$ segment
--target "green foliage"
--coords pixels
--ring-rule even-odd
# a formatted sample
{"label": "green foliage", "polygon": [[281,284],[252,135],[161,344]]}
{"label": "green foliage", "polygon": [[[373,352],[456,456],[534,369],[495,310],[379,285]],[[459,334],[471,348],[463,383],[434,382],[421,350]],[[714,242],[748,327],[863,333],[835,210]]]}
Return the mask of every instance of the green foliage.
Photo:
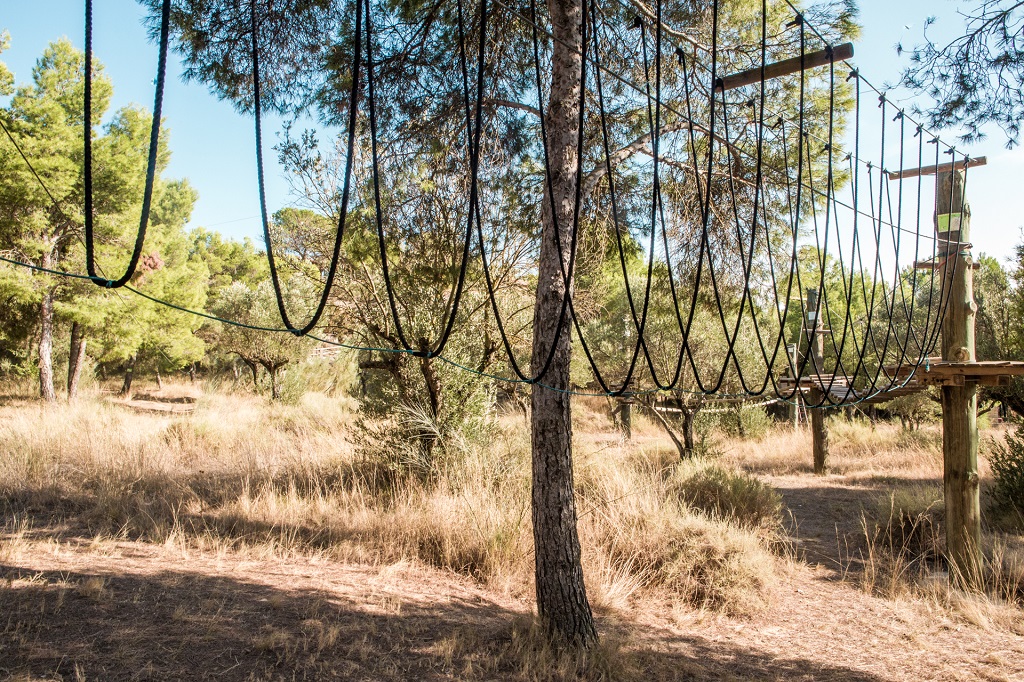
{"label": "green foliage", "polygon": [[740,402],[735,408],[715,413],[719,428],[725,433],[731,436],[744,438],[757,439],[766,434],[773,423],[762,405],[748,405]]}
{"label": "green foliage", "polygon": [[357,380],[357,367],[355,352],[346,350],[332,357],[311,356],[288,368],[284,373],[281,381],[280,394],[281,401],[287,404],[298,404],[305,393],[319,393],[332,397],[351,395]]}
{"label": "green foliage", "polygon": [[[79,272],[85,271],[81,215],[77,212],[84,202],[82,137],[84,84],[83,78],[84,56],[65,39],[49,44],[33,70],[31,83],[18,87],[0,115],[46,185],[45,190],[10,144],[0,145],[0,245],[16,259],[44,267]],[[101,289],[90,283],[5,267],[0,268],[0,294],[6,294],[0,336],[0,358],[25,364],[35,359],[28,344],[41,320],[42,301],[51,300],[56,317],[52,338],[63,339],[70,324],[78,324],[90,355],[104,364],[117,365],[133,357],[164,371],[178,368],[203,356],[203,343],[194,335],[196,320],[184,313],[168,310],[142,298]],[[114,86],[95,62],[92,98],[94,117],[94,208],[97,266],[103,276],[118,277],[124,271],[139,224],[152,116],[140,107],[130,105],[112,113],[104,126]],[[152,295],[186,307],[203,308],[206,295],[206,271],[202,263],[190,259],[183,231],[198,195],[185,180],[167,181],[160,176],[169,161],[168,135],[161,135],[153,206],[143,256],[132,284]],[[0,69],[0,90],[9,89],[6,69]],[[46,190],[61,206],[56,208]],[[57,358],[69,357],[58,349]]]}
{"label": "green foliage", "polygon": [[910,394],[898,397],[884,404],[885,409],[899,418],[904,429],[917,431],[925,422],[933,422],[939,415],[938,403],[934,400],[931,391],[919,391]]}
{"label": "green foliage", "polygon": [[[259,388],[259,368],[263,368],[269,376],[272,398],[280,398],[282,371],[287,365],[299,363],[308,355],[312,345],[311,340],[280,331],[267,331],[280,328],[280,318],[272,284],[267,280],[253,287],[239,281],[220,289],[211,305],[211,312],[219,317],[237,322],[248,326],[240,326],[223,323],[215,323],[205,326],[202,334],[223,352],[236,354],[248,365]],[[286,294],[285,301],[293,315],[305,315],[310,295],[309,286],[299,279],[292,278],[283,282]]]}
{"label": "green foliage", "polygon": [[1006,444],[994,443],[989,454],[989,460],[992,471],[994,483],[992,498],[994,511],[1014,514],[1019,520],[1024,519],[1024,427],[1018,427],[1017,432],[1007,434]]}
{"label": "green foliage", "polygon": [[959,17],[963,22],[963,33],[951,40],[944,37],[936,42],[927,31],[937,20],[933,16],[926,20],[922,44],[913,47],[910,67],[904,70],[901,84],[926,95],[933,102],[925,109],[931,126],[941,128],[957,126],[966,131],[959,137],[969,143],[985,138],[984,126],[994,123],[1005,132],[1008,148],[1017,143],[1024,114],[1024,104],[1018,95],[1024,76],[1024,61],[1019,36],[1024,27],[1024,15],[1021,4],[989,0],[972,3],[973,8],[958,10]]}

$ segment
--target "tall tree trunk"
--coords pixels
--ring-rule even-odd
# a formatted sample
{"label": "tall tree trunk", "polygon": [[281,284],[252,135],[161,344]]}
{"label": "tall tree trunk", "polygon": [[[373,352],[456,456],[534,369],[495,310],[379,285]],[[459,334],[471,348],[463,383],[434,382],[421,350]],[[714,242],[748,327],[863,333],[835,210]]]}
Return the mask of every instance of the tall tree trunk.
{"label": "tall tree trunk", "polygon": [[77,396],[78,387],[85,359],[87,341],[80,323],[76,322],[72,326],[71,334],[67,386],[67,392],[68,400],[74,400]]}
{"label": "tall tree trunk", "polygon": [[131,388],[133,381],[134,371],[137,360],[138,354],[136,351],[127,362],[122,388],[118,394],[122,396],[131,397]]}
{"label": "tall tree trunk", "polygon": [[550,98],[546,122],[551,179],[544,196],[531,368],[536,372],[543,367],[551,344],[555,344],[554,359],[541,381],[551,388],[532,385],[532,515],[535,550],[535,583],[539,618],[556,642],[589,649],[597,642],[597,634],[584,583],[573,486],[571,407],[568,393],[571,349],[570,324],[567,320],[556,335],[566,284],[562,269],[568,267],[570,237],[575,209],[577,156],[576,148],[580,127],[579,114],[583,7],[581,0],[549,0],[553,45]]}
{"label": "tall tree trunk", "polygon": [[[436,443],[438,434],[436,428],[441,408],[442,399],[440,378],[437,372],[433,359],[422,354],[419,358],[420,369],[427,389],[429,415],[433,425],[422,428],[420,440],[422,445],[422,450],[428,470],[432,468],[433,449]],[[422,338],[419,343],[420,350],[425,353],[429,347],[428,339]]]}
{"label": "tall tree trunk", "polygon": [[[43,294],[40,310],[40,332],[38,348],[39,358],[39,369],[40,397],[47,402],[56,402],[56,395],[54,382],[52,356],[53,340],[53,317],[54,287],[48,287]],[[49,257],[43,257],[43,267],[50,267]]]}

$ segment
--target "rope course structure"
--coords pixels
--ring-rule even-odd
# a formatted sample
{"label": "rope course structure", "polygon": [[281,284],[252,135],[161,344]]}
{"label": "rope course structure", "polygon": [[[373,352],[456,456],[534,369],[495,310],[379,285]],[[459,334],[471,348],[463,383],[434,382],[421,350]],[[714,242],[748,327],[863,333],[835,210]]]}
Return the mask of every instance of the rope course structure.
{"label": "rope course structure", "polygon": [[[690,393],[765,402],[796,402],[812,388],[816,408],[883,400],[917,386],[915,376],[930,367],[958,258],[945,259],[971,246],[938,229],[921,175],[907,168],[962,169],[964,182],[975,161],[927,130],[851,65],[852,46],[813,26],[797,4],[764,1],[743,50],[722,44],[739,33],[725,25],[720,1],[709,2],[708,45],[668,22],[665,1],[590,0],[579,17],[581,70],[571,235],[567,252],[558,244],[564,288],[556,336],[570,326],[594,380],[573,394],[615,396]],[[131,284],[145,241],[154,184],[172,1],[161,2],[155,106],[140,224],[124,275],[114,280],[101,275],[94,253],[91,138],[92,0],[86,0],[84,219],[87,274],[68,273],[2,256],[2,262],[93,282],[219,322],[297,336],[356,350],[433,358],[498,381],[542,385],[556,351],[553,339],[541,365],[529,368],[519,340],[523,314],[504,310],[494,263],[511,193],[495,180],[511,159],[500,135],[501,124],[536,131],[518,160],[534,189],[536,217],[546,211],[556,220],[548,121],[562,112],[547,111],[546,61],[552,58],[550,20],[535,0],[524,9],[501,0],[456,0],[448,39],[455,64],[458,169],[450,173],[462,199],[454,209],[453,276],[434,336],[416,334],[392,267],[403,251],[391,231],[406,219],[397,173],[415,155],[395,139],[396,124],[383,109],[395,92],[382,77],[398,29],[378,22],[379,8],[370,0],[351,2],[346,101],[339,103],[345,122],[344,159],[330,259],[308,322],[295,325],[286,305],[267,202],[263,151],[264,67],[271,57],[256,0],[235,11],[246,16],[259,200],[266,251],[282,327],[254,327],[158,299]],[[375,235],[379,272],[397,345],[379,347],[333,341],[321,333],[342,262],[344,237],[367,215]],[[603,229],[625,299],[621,344],[610,353],[594,335],[601,316],[573,291],[589,239]],[[467,310],[467,292],[474,277],[505,354],[506,373],[481,371],[444,354]],[[521,51],[525,73],[504,74],[510,43]],[[515,275],[528,282],[535,266],[527,262]],[[959,214],[935,217],[958,224],[965,219],[962,205]],[[6,125],[6,138],[22,151]]]}

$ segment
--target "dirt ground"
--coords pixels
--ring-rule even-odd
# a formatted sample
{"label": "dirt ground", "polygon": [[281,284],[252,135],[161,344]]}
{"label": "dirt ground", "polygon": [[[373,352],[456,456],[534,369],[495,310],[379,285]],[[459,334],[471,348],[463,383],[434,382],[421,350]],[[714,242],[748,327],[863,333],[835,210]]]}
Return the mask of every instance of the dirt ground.
{"label": "dirt ground", "polygon": [[[544,679],[544,673],[527,674],[508,653],[509,643],[528,620],[532,604],[486,590],[466,578],[408,563],[386,566],[341,564],[309,556],[255,558],[226,551],[204,552],[175,546],[83,538],[49,529],[10,540],[0,564],[0,679],[32,680],[325,679],[360,680]],[[1024,680],[1024,624],[1008,628],[918,599],[884,599],[869,595],[840,572],[836,537],[858,529],[842,525],[870,491],[834,478],[773,478],[796,519],[796,542],[805,551],[783,574],[770,609],[756,616],[738,619],[649,602],[630,612],[598,613],[603,637],[620,642],[624,677],[669,680]]]}

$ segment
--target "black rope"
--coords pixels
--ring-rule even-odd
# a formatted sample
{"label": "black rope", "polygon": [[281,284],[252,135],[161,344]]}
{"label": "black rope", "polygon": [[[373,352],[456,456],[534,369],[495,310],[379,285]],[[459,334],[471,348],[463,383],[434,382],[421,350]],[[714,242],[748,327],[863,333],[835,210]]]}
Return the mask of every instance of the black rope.
{"label": "black rope", "polygon": [[269,222],[265,187],[262,136],[261,85],[259,65],[259,29],[256,10],[257,0],[250,0],[250,28],[253,89],[253,103],[258,187],[262,225],[270,274],[279,311],[285,328],[299,336],[305,335],[314,329],[322,316],[329,300],[341,255],[341,247],[346,224],[351,188],[351,178],[354,156],[359,94],[360,46],[362,27],[362,14],[360,2],[356,2],[352,72],[352,82],[349,95],[349,114],[345,166],[339,219],[330,262],[323,291],[316,308],[309,321],[301,327],[294,326],[290,320],[284,300],[283,291],[275,258]]}
{"label": "black rope", "polygon": [[124,274],[115,280],[98,276],[96,264],[93,205],[92,144],[92,23],[92,0],[85,0],[84,104],[83,131],[84,157],[84,228],[87,272],[97,285],[107,288],[120,288],[129,282],[134,275],[143,250],[151,209],[159,152],[159,146],[168,46],[171,0],[162,0],[161,15],[159,55],[144,191],[139,225],[132,253]]}

